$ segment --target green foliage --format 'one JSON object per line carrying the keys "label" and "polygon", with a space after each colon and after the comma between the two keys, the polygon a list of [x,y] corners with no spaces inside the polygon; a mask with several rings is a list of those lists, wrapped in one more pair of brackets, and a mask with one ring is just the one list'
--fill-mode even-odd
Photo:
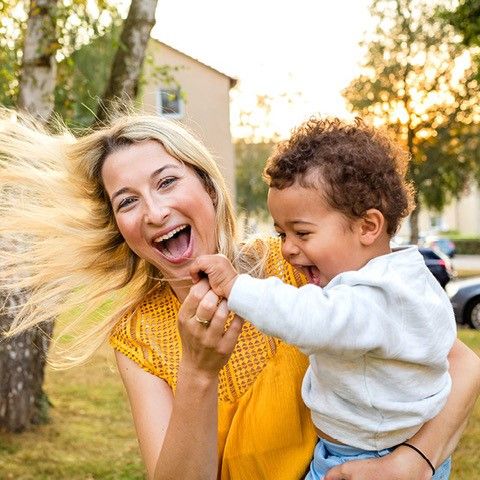
{"label": "green foliage", "polygon": [[480,238],[451,238],[454,240],[457,254],[474,255],[480,255]]}
{"label": "green foliage", "polygon": [[442,11],[442,15],[463,37],[463,41],[466,46],[471,46],[475,45],[480,46],[480,0],[462,0],[454,11],[450,11],[446,10]]}
{"label": "green foliage", "polygon": [[108,81],[115,51],[119,44],[119,39],[121,31],[121,22],[118,18],[103,35],[93,39],[89,44],[83,46],[59,63],[57,73],[57,84],[55,92],[55,110],[69,126],[82,127],[90,125],[95,118],[98,101],[104,91]]}
{"label": "green foliage", "polygon": [[[69,123],[85,125],[90,122],[89,111],[97,95],[102,93],[106,82],[105,77],[109,75],[111,60],[118,44],[120,16],[114,1],[98,0],[80,0],[76,1],[64,0],[55,11],[55,21],[57,41],[52,47],[56,52],[56,57],[59,63],[55,101],[57,113]],[[23,40],[28,14],[29,1],[2,1],[0,5],[0,104],[10,107],[15,107],[18,93],[18,81],[21,69]],[[85,51],[84,45],[94,45]]]}
{"label": "green foliage", "polygon": [[27,14],[25,10],[25,2],[21,1],[0,1],[0,104],[9,107],[14,107],[17,96],[22,55],[23,41],[26,26]]}
{"label": "green foliage", "polygon": [[351,110],[363,117],[386,126],[409,151],[411,158],[407,175],[415,183],[419,203],[433,209],[440,210],[453,198],[463,192],[474,171],[478,173],[480,160],[478,116],[479,110],[479,94],[476,65],[466,66],[462,59],[465,49],[457,40],[454,30],[435,11],[439,7],[429,0],[373,0],[371,8],[372,15],[376,20],[376,30],[364,43],[366,50],[362,74],[351,82],[343,93]]}
{"label": "green foliage", "polygon": [[236,164],[236,184],[237,204],[239,208],[246,216],[246,223],[248,223],[248,219],[254,216],[261,218],[266,218],[268,214],[266,202],[268,188],[262,177],[262,173],[267,159],[273,148],[274,144],[270,142],[254,143],[249,142],[244,139],[240,139],[235,142]]}

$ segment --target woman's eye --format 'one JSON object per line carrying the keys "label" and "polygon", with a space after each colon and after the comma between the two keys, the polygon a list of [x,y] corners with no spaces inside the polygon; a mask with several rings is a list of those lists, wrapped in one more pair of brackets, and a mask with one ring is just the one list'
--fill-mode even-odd
{"label": "woman's eye", "polygon": [[128,197],[120,201],[119,205],[118,203],[117,211],[118,211],[132,204],[135,200],[135,198],[133,197]]}
{"label": "woman's eye", "polygon": [[276,232],[277,236],[283,241],[285,240],[285,235],[286,237],[285,233],[281,232]]}
{"label": "woman's eye", "polygon": [[165,188],[169,186],[177,180],[177,178],[175,177],[168,177],[159,181],[157,188],[160,189]]}
{"label": "woman's eye", "polygon": [[296,232],[296,235],[300,238],[304,238],[309,235],[309,232],[308,232],[298,231],[300,232]]}

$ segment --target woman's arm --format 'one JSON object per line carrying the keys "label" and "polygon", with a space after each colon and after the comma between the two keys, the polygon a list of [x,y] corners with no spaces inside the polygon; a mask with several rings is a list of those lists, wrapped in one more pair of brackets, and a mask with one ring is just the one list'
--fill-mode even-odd
{"label": "woman's arm", "polygon": [[[118,366],[128,394],[141,451],[147,470],[149,479],[216,479],[218,466],[217,435],[218,374],[232,352],[241,329],[241,322],[236,318],[225,333],[224,328],[228,312],[225,300],[217,305],[218,297],[210,290],[205,280],[192,287],[179,312],[179,328],[182,339],[183,353],[179,368],[175,396],[164,381],[146,372],[122,354],[117,353]],[[203,319],[212,320],[208,329],[193,318],[196,313]]]}
{"label": "woman's arm", "polygon": [[[424,424],[417,434],[408,441],[421,450],[428,457],[435,467],[439,466],[454,450],[464,430],[477,398],[480,393],[480,358],[461,342],[457,339],[449,355],[450,371],[452,379],[452,391],[444,408],[437,416]],[[379,459],[359,461],[352,461],[330,470],[324,480],[420,480],[431,479],[432,471],[423,458],[414,451],[406,447],[399,447],[389,455]]]}

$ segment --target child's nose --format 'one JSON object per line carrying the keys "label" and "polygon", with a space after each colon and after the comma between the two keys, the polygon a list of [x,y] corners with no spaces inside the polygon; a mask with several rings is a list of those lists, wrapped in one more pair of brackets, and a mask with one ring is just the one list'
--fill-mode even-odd
{"label": "child's nose", "polygon": [[298,255],[299,251],[298,247],[295,244],[295,243],[288,239],[285,239],[282,245],[282,253],[284,257],[288,260],[296,255]]}

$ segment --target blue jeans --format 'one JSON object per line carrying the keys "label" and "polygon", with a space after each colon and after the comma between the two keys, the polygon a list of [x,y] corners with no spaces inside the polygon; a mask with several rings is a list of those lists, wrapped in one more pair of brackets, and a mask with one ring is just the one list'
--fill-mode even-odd
{"label": "blue jeans", "polygon": [[[345,463],[348,461],[382,457],[390,453],[394,449],[386,449],[378,451],[368,451],[345,445],[340,445],[320,439],[315,448],[314,457],[310,465],[310,469],[304,480],[321,480],[332,467]],[[437,480],[448,480],[451,468],[451,460],[449,457],[445,462],[436,469],[436,472],[432,479]]]}

